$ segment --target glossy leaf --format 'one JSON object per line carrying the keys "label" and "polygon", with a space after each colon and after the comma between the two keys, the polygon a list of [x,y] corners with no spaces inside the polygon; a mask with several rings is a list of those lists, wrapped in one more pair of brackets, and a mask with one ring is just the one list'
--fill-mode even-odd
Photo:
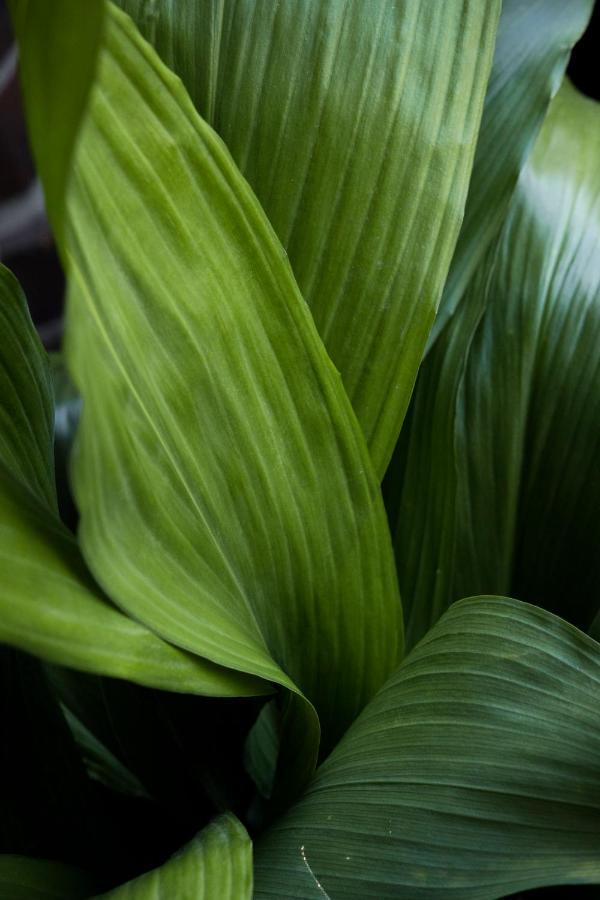
{"label": "glossy leaf", "polygon": [[169,66],[181,76],[201,114],[220,134],[263,206],[289,257],[295,276],[366,435],[376,471],[382,477],[397,438],[458,235],[491,60],[500,3],[495,0],[375,2],[360,0],[287,0],[283,3],[221,0],[146,3],[141,0],[120,0]]}
{"label": "glossy leaf", "polygon": [[52,389],[47,359],[32,324],[19,285],[8,270],[0,266],[0,317],[3,338],[0,347],[0,567],[2,582],[0,597],[0,641],[62,664],[168,689],[221,695],[261,693],[265,688],[258,682],[193,657],[169,645],[141,625],[126,617],[108,603],[86,570],[72,535],[58,521],[52,459]]}
{"label": "glossy leaf", "polygon": [[485,254],[500,230],[519,176],[541,127],[550,102],[560,86],[572,47],[581,36],[588,22],[594,6],[594,0],[572,0],[568,3],[558,0],[504,0],[498,28],[493,64],[487,91],[463,223],[436,319],[431,331],[429,346],[433,344],[456,309]]}
{"label": "glossy leaf", "polygon": [[[84,16],[81,12],[80,0],[8,0],[19,48],[19,72],[27,115],[30,142],[38,171],[43,181],[47,210],[57,237],[62,236],[65,192],[70,170],[70,165],[79,127],[90,89],[100,43],[104,10],[104,0],[86,0]],[[54,27],[57,20],[61,22],[61,28]]]}
{"label": "glossy leaf", "polygon": [[600,883],[598,844],[600,837],[600,646],[577,629],[541,609],[504,598],[483,597],[456,603],[413,651],[362,714],[318,772],[306,795],[255,847],[255,899],[390,898],[401,900],[494,900],[519,890],[553,884]]}
{"label": "glossy leaf", "polygon": [[11,855],[0,855],[0,900],[82,900],[90,895],[92,888],[91,879],[84,873],[56,862]]}
{"label": "glossy leaf", "polygon": [[[323,723],[325,749],[330,747],[394,667],[401,651],[401,610],[383,503],[360,429],[294,281],[284,253],[255,198],[217,135],[198,117],[187,94],[122,12],[111,10],[98,82],[79,147],[69,204],[70,287],[67,344],[68,361],[84,400],[72,471],[81,520],[80,543],[93,573],[116,603],[167,639],[218,664],[260,676],[306,695]],[[311,749],[295,750],[310,769],[317,740],[316,723],[303,699],[288,708],[288,720]]]}
{"label": "glossy leaf", "polygon": [[188,845],[161,867],[103,895],[104,900],[153,900],[164,897],[185,900],[252,900],[252,844],[243,826],[233,815],[227,814],[220,817],[208,826]]}
{"label": "glossy leaf", "polygon": [[[410,423],[398,461],[399,504],[395,541],[410,644],[419,639],[450,603],[464,595],[485,592],[508,593],[556,612],[587,629],[600,604],[600,562],[598,557],[600,488],[597,463],[600,444],[600,408],[598,404],[600,321],[600,271],[597,248],[600,237],[600,181],[597,162],[600,143],[600,107],[566,84],[555,99],[529,164],[522,174],[501,235],[484,259],[457,313],[426,360],[415,392]],[[578,584],[580,594],[573,598],[573,585]]]}

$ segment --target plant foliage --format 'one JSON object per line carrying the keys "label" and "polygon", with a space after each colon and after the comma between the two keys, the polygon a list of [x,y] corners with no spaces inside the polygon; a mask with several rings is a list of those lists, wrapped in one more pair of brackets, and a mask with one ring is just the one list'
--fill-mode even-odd
{"label": "plant foliage", "polygon": [[27,791],[6,790],[0,862],[0,897],[63,898],[380,898],[486,900],[545,885],[600,883],[600,648],[594,639],[599,604],[600,396],[598,391],[600,190],[600,112],[563,77],[571,48],[588,24],[592,1],[451,0],[444,3],[348,0],[87,1],[85,17],[76,1],[11,0],[30,137],[68,284],[63,356],[49,360],[35,333],[20,286],[8,270],[0,268],[0,562],[0,689],[5,711],[4,750]]}

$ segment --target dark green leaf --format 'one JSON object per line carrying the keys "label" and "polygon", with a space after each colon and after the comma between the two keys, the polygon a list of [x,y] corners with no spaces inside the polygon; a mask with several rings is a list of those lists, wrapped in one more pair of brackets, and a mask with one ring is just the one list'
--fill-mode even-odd
{"label": "dark green leaf", "polygon": [[358,719],[319,771],[304,798],[255,846],[255,900],[293,898],[377,900],[492,900],[526,888],[555,884],[600,883],[600,721],[600,646],[575,628],[543,610],[507,598],[473,598],[454,605],[408,657]]}
{"label": "dark green leaf", "polygon": [[599,509],[600,505],[600,410],[598,393],[600,330],[600,184],[598,158],[600,143],[600,107],[566,84],[555,99],[530,161],[522,174],[502,232],[483,260],[464,300],[422,367],[398,464],[399,496],[395,542],[410,645],[419,639],[452,601],[474,593],[506,593],[542,605],[587,629],[600,603]]}
{"label": "dark green leaf", "polygon": [[572,46],[582,35],[592,11],[595,0],[527,0],[504,0],[498,30],[493,65],[489,82],[462,228],[429,343],[433,344],[456,308],[486,251],[499,232],[518,178],[541,127],[550,102],[560,86]]}
{"label": "dark green leaf", "polygon": [[0,900],[82,900],[90,895],[92,883],[88,876],[77,870],[54,862],[11,855],[0,855]]}

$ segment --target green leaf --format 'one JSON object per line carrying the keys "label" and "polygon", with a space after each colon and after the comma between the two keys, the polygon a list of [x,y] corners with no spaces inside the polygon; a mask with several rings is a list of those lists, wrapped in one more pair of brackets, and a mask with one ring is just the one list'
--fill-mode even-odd
{"label": "green leaf", "polygon": [[195,658],[165,643],[146,628],[122,614],[109,604],[86,570],[73,537],[58,520],[52,461],[52,388],[46,356],[28,314],[26,302],[15,279],[7,269],[0,266],[0,321],[2,337],[0,348],[0,570],[3,576],[0,597],[0,641],[56,662],[88,671],[116,676],[166,689],[204,693],[243,695],[264,692],[263,684]]}
{"label": "green leaf", "polygon": [[306,795],[255,847],[255,898],[300,898],[430,900],[490,900],[546,884],[600,883],[600,725],[597,712],[600,692],[600,646],[585,634],[543,610],[506,598],[480,597],[456,603],[408,657],[359,718],[318,772]]}
{"label": "green leaf", "polygon": [[[600,266],[596,250],[600,239],[600,181],[597,156],[600,143],[600,107],[565,84],[555,99],[530,160],[522,174],[502,232],[483,261],[464,300],[423,365],[416,388],[409,424],[397,462],[396,484],[389,488],[399,492],[395,540],[410,646],[420,638],[452,601],[474,593],[505,593],[542,605],[587,629],[600,604],[599,520],[600,486],[597,463],[600,446],[599,366],[600,320]],[[573,583],[581,593],[573,598]]]}
{"label": "green leaf", "polygon": [[519,176],[541,127],[550,102],[560,86],[572,47],[582,35],[594,8],[594,0],[572,0],[568,3],[558,0],[504,0],[498,30],[493,64],[486,97],[462,228],[429,342],[430,346],[437,340],[448,320],[454,313],[486,251],[500,230]]}
{"label": "green leaf", "polygon": [[[67,358],[84,400],[72,471],[81,520],[80,542],[86,559],[99,582],[116,603],[171,642],[224,666],[263,677],[305,695],[321,717],[326,753],[394,667],[402,651],[402,620],[393,557],[381,496],[359,425],[295,283],[285,255],[261,209],[219,138],[197,115],[187,94],[122,12],[111,8],[98,82],[80,144],[68,207],[71,278],[67,332]],[[302,698],[288,706],[287,720],[300,742],[294,750],[308,770],[313,762],[317,737],[315,717]]]}
{"label": "green leaf", "polygon": [[271,700],[264,705],[247,737],[244,758],[245,767],[252,778],[262,796],[268,798],[272,795],[273,783],[280,746],[281,716],[276,700]]}
{"label": "green leaf", "polygon": [[493,48],[500,3],[495,0],[374,2],[362,0],[287,0],[283,3],[231,2],[220,0],[145,3],[141,0],[120,0],[169,66],[182,77],[200,113],[222,137],[265,210],[290,259],[291,265],[329,353],[340,374],[365,434],[377,473],[382,477],[398,435],[450,263],[462,217]]}
{"label": "green leaf", "polygon": [[[43,182],[47,209],[56,237],[61,238],[63,227],[65,191],[75,142],[92,81],[101,37],[104,9],[104,0],[86,0],[85,15],[81,13],[81,0],[7,0],[19,48],[19,73],[27,116],[29,137],[37,168]],[[57,20],[61,22],[61,28],[54,27]]]}
{"label": "green leaf", "polygon": [[208,826],[189,844],[162,866],[101,896],[106,900],[154,900],[159,897],[183,900],[252,900],[252,844],[243,826],[233,815],[227,814],[218,818]]}
{"label": "green leaf", "polygon": [[82,900],[90,895],[92,884],[88,876],[77,870],[58,863],[12,855],[0,855],[0,900]]}
{"label": "green leaf", "polygon": [[0,331],[2,335],[0,375],[0,471],[6,470],[16,482],[30,491],[52,511],[56,511],[56,496],[52,447],[53,425],[52,387],[46,357],[29,315],[26,302],[18,283],[10,271],[0,264]]}

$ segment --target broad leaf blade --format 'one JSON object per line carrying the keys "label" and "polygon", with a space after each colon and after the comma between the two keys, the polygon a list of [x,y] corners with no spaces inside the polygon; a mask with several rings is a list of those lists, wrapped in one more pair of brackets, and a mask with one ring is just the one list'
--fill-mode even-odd
{"label": "broad leaf blade", "polygon": [[161,867],[103,895],[104,900],[151,900],[158,897],[175,898],[184,900],[252,900],[252,844],[243,826],[233,815],[227,814],[218,818],[205,829],[188,845]]}
{"label": "broad leaf blade", "polygon": [[[415,394],[409,424],[397,462],[397,483],[389,488],[399,493],[395,540],[410,645],[419,639],[450,603],[466,595],[484,592],[506,593],[543,605],[587,629],[600,603],[600,565],[598,561],[600,482],[597,473],[600,426],[597,347],[600,340],[600,270],[596,252],[600,235],[600,184],[597,161],[600,138],[600,107],[565,84],[555,99],[530,160],[522,174],[502,232],[482,262],[459,309],[422,366]],[[573,600],[572,584],[580,585],[581,596]]]}
{"label": "broad leaf blade", "polygon": [[150,8],[141,0],[120,0],[168,65],[182,77],[199,111],[222,137],[265,210],[284,247],[327,349],[340,374],[365,434],[377,473],[382,476],[396,441],[448,269],[460,227],[494,41],[499,4],[493,0],[431,2],[420,0],[396,3],[355,0],[288,0],[284,3],[228,2],[156,2]]}
{"label": "broad leaf blade", "polygon": [[[197,115],[188,96],[123,13],[111,9],[98,82],[79,149],[69,202],[71,282],[67,336],[70,367],[85,399],[72,470],[81,518],[80,539],[85,557],[99,581],[118,604],[170,641],[224,666],[258,675],[304,693],[317,708],[329,748],[395,665],[401,650],[401,613],[384,511],[362,434],[293,279],[283,251],[256,200],[218,137]],[[297,731],[314,742],[314,724]]]}
{"label": "broad leaf blade", "polygon": [[525,164],[541,126],[550,102],[560,86],[572,47],[581,36],[589,20],[594,5],[593,0],[575,0],[566,4],[561,0],[504,0],[498,28],[493,64],[487,91],[463,223],[436,319],[430,335],[429,347],[437,340],[447,321],[454,313],[487,249],[499,232],[520,172]]}
{"label": "broad leaf blade", "polygon": [[492,900],[524,889],[553,884],[600,883],[600,727],[597,710],[600,693],[600,646],[586,635],[545,611],[506,598],[473,598],[454,605],[410,655],[358,719],[320,770],[304,798],[255,847],[255,898],[266,898],[395,898],[411,900]]}
{"label": "broad leaf blade", "polygon": [[94,672],[121,677],[167,689],[228,695],[264,692],[261,683],[192,657],[167,644],[150,631],[117,611],[106,600],[87,572],[72,535],[58,521],[52,459],[52,389],[47,359],[28,313],[25,300],[14,277],[4,267],[0,267],[0,314],[4,334],[0,351],[0,564],[2,587],[0,598],[0,641],[56,662]]}
{"label": "broad leaf blade", "polygon": [[[56,235],[60,238],[63,228],[65,191],[75,142],[92,81],[101,38],[104,9],[104,0],[86,0],[85,15],[81,15],[81,3],[77,0],[8,0],[19,48],[19,69],[28,122],[29,136],[37,168],[43,182],[47,209]],[[55,28],[56,19],[61,20],[61,28]]]}

